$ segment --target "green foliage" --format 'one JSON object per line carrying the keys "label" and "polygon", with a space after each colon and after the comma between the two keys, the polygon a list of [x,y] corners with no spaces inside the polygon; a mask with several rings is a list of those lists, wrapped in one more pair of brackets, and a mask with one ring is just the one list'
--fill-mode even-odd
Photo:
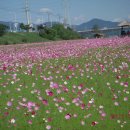
{"label": "green foliage", "polygon": [[[20,27],[22,30],[26,30],[28,33],[30,29],[32,29],[32,27],[29,26],[31,25],[25,25],[23,22],[22,24],[21,22]],[[34,29],[35,28],[33,28],[33,29]]]}
{"label": "green foliage", "polygon": [[63,28],[65,27],[61,24],[54,24],[52,28],[44,27],[41,25],[38,26],[39,35],[42,37],[46,38],[50,40],[63,39],[64,40],[75,39],[79,39],[80,38],[79,34],[78,34],[71,29],[70,27],[66,28]]}
{"label": "green foliage", "polygon": [[57,34],[56,30],[55,30],[52,28],[43,27],[41,24],[40,26],[38,26],[39,35],[44,38],[51,40],[56,40]]}
{"label": "green foliage", "polygon": [[[59,24],[55,25],[51,28],[46,27],[42,26],[43,25],[38,26],[38,31],[39,33],[32,32],[24,33],[26,32],[17,33],[13,33],[13,32],[5,34],[3,37],[0,37],[0,44],[4,44],[8,45],[12,44],[29,43],[38,42],[42,42],[52,40],[62,40],[77,39],[82,38],[79,35],[70,28],[68,26],[67,30],[62,24]],[[26,27],[22,22],[20,26],[21,29],[26,30]]]}
{"label": "green foliage", "polygon": [[12,33],[6,33],[4,36],[0,37],[0,45],[6,44],[5,45],[15,44],[28,43],[40,42],[49,41],[47,39],[40,37],[38,33],[33,32],[25,33],[27,32],[16,33],[10,32]]}
{"label": "green foliage", "polygon": [[6,25],[0,24],[0,36],[3,36],[5,34],[8,27]]}
{"label": "green foliage", "polygon": [[57,24],[52,27],[55,31],[56,30],[58,37],[65,40],[74,39],[79,39],[80,38],[79,34],[78,34],[71,29],[70,27],[64,28],[65,27],[61,24]]}
{"label": "green foliage", "polygon": [[44,26],[42,24],[37,26],[38,31],[45,29],[44,28]]}
{"label": "green foliage", "polygon": [[20,26],[20,28],[24,30],[25,28],[23,27],[25,27],[23,23],[21,23]]}

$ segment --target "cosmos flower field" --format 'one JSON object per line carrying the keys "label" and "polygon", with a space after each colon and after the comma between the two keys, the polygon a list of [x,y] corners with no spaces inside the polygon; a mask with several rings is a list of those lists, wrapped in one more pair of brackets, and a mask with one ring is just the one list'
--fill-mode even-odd
{"label": "cosmos flower field", "polygon": [[46,43],[40,43],[21,45],[16,45],[0,46],[0,130],[105,130],[130,130],[130,56],[130,38],[128,37],[123,38],[115,37],[116,38],[96,39],[91,39],[67,41],[50,42]]}

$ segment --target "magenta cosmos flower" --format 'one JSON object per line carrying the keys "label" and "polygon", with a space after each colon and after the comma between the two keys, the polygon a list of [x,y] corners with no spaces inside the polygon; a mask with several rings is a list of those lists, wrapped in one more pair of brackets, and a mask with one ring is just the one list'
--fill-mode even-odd
{"label": "magenta cosmos flower", "polygon": [[69,120],[71,117],[71,115],[70,114],[66,114],[65,117],[65,119]]}

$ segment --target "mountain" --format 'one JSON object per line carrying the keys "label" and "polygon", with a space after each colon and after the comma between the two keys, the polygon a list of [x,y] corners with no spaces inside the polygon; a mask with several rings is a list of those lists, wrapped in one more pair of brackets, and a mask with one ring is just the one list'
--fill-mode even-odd
{"label": "mountain", "polygon": [[11,22],[0,21],[0,24],[3,24],[9,27],[9,26],[13,26],[13,24],[15,23]]}
{"label": "mountain", "polygon": [[97,25],[100,29],[107,28],[113,28],[118,27],[116,26],[120,23],[117,22],[107,21],[100,19],[94,18],[96,19],[93,19],[87,22],[83,23],[82,24],[73,26],[73,28],[77,31],[89,30],[93,28],[94,25]]}

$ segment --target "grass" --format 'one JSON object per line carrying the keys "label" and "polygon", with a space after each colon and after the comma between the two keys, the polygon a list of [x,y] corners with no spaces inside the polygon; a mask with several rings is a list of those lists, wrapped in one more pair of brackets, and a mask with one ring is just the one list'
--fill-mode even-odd
{"label": "grass", "polygon": [[46,39],[41,37],[36,33],[31,32],[33,33],[29,33],[23,32],[25,33],[8,33],[1,37],[0,38],[0,44],[3,45],[17,44],[20,43],[28,43],[41,42],[50,41]]}
{"label": "grass", "polygon": [[[130,72],[129,68],[130,64],[128,55],[130,55],[129,46],[124,46],[119,48],[107,48],[89,49],[86,54],[80,57],[76,58],[75,57],[54,59],[48,59],[43,61],[39,61],[32,63],[28,61],[23,65],[19,66],[15,65],[12,67],[8,67],[5,71],[1,70],[0,73],[0,129],[3,130],[45,130],[48,124],[50,125],[52,130],[109,130],[130,130],[130,102],[129,104],[130,97],[129,93],[130,89],[127,84],[130,84]],[[33,102],[35,105],[28,108],[27,106],[23,106],[19,103],[27,104],[29,102]],[[51,88],[50,85],[51,82],[58,84],[58,88]],[[48,89],[54,94],[49,96],[48,96],[46,91]],[[65,115],[69,114],[69,120],[65,119]],[[44,105],[43,100],[44,99],[49,103]],[[11,101],[12,105],[8,106],[7,102]],[[74,104],[73,102],[74,98],[78,100]],[[15,120],[15,122],[11,122],[11,118]],[[13,77],[14,74],[17,74],[17,77]],[[124,98],[129,98],[125,102]],[[127,63],[126,66],[121,63]],[[100,115],[104,113],[104,117]]]}

